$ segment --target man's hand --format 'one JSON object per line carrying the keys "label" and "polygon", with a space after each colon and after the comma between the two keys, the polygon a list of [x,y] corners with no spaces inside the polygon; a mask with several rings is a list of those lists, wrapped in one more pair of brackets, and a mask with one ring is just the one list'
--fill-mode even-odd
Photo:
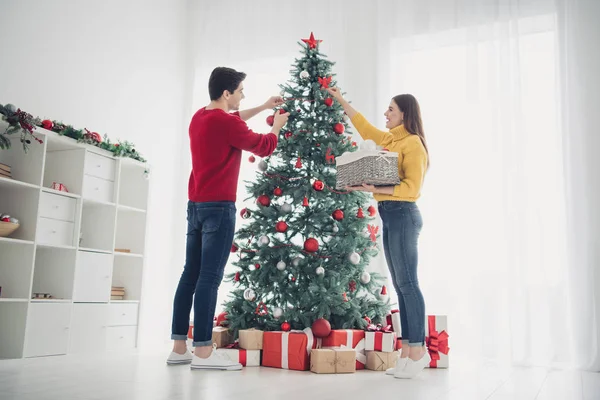
{"label": "man's hand", "polygon": [[264,103],[263,107],[266,109],[272,109],[284,104],[284,99],[280,96],[272,96]]}
{"label": "man's hand", "polygon": [[280,131],[282,128],[287,122],[290,114],[288,113],[281,114],[277,111],[274,116],[273,129],[275,131]]}

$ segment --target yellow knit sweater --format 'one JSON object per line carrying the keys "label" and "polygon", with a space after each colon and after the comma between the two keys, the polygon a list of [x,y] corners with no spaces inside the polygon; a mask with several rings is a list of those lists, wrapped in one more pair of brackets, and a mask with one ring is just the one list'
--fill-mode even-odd
{"label": "yellow knit sweater", "polygon": [[427,153],[419,137],[408,132],[403,125],[394,128],[388,132],[379,130],[368,122],[362,114],[358,113],[352,117],[351,122],[364,140],[372,139],[375,143],[392,152],[398,153],[398,163],[399,175],[402,181],[400,184],[395,186],[393,195],[379,194],[374,194],[374,198],[378,201],[408,201],[415,202],[420,196],[420,192],[427,166]]}

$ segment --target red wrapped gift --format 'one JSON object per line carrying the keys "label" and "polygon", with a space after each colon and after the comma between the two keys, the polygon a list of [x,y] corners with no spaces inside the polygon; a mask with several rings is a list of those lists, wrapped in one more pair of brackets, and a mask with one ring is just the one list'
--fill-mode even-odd
{"label": "red wrapped gift", "polygon": [[402,336],[401,335],[400,311],[396,309],[395,310],[391,310],[390,314],[387,315],[386,318],[387,325],[392,326],[394,332],[396,332],[398,337]]}
{"label": "red wrapped gift", "polygon": [[365,337],[365,349],[368,351],[391,352],[395,351],[397,346],[397,337],[396,332],[393,332],[391,326],[382,327],[381,325],[376,326],[374,325],[368,325]]}
{"label": "red wrapped gift", "polygon": [[51,189],[64,192],[68,192],[68,191],[65,185],[61,183],[54,182],[53,181]]}
{"label": "red wrapped gift", "polygon": [[263,353],[262,366],[285,369],[304,371],[310,370],[310,351],[317,346],[310,328],[307,328],[302,331],[280,332],[264,332],[263,337]]}
{"label": "red wrapped gift", "polygon": [[329,336],[317,341],[321,341],[320,346],[324,348],[333,347],[342,347],[351,348],[356,351],[356,370],[361,370],[365,369],[366,360],[365,345],[365,331],[359,330],[332,330]]}
{"label": "red wrapped gift", "polygon": [[448,345],[448,340],[449,336],[447,332],[447,316],[433,315],[428,315],[426,321],[426,346],[431,358],[429,368],[449,368],[449,363],[448,354],[450,349]]}

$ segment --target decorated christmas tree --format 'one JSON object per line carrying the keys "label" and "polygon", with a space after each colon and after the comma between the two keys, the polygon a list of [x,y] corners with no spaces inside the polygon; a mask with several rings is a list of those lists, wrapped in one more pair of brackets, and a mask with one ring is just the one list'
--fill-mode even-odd
{"label": "decorated christmas tree", "polygon": [[[336,184],[335,156],[356,150],[357,146],[347,134],[349,126],[342,107],[323,89],[336,84],[332,70],[333,64],[319,50],[319,42],[312,34],[300,43],[302,57],[295,60],[291,70],[291,81],[281,86],[285,103],[278,112],[290,112],[287,124],[281,132],[277,149],[271,157],[259,161],[256,179],[246,185],[249,195],[256,200],[255,206],[241,210],[241,216],[248,221],[236,234],[232,249],[236,271],[226,277],[234,282],[235,288],[225,306],[229,326],[236,332],[241,329],[254,328],[268,331],[310,328],[315,320],[322,318],[330,322],[332,329],[363,329],[371,322],[382,322],[389,308],[387,292],[380,276],[367,272],[368,263],[379,252],[376,245],[378,229],[374,224],[376,208],[369,204],[370,197],[366,193],[335,190]],[[269,116],[266,123],[272,125],[273,116]]]}

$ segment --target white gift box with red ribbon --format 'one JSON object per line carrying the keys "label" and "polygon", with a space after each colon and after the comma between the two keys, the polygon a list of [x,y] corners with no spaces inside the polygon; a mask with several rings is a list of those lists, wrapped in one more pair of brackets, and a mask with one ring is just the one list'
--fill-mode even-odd
{"label": "white gift box with red ribbon", "polygon": [[374,331],[376,332],[367,331],[365,334],[365,350],[369,351],[392,352],[396,350],[396,341],[397,337],[396,332],[392,332]]}
{"label": "white gift box with red ribbon", "polygon": [[239,362],[242,366],[247,367],[256,367],[260,366],[261,356],[261,350],[248,350],[236,348],[227,348],[216,350],[221,354],[225,355],[229,359],[234,362]]}
{"label": "white gift box with red ribbon", "polygon": [[449,334],[448,333],[447,316],[441,315],[428,315],[425,320],[426,334],[426,346],[430,356],[431,357],[430,368],[449,368],[449,359],[448,354],[450,349],[448,343]]}

